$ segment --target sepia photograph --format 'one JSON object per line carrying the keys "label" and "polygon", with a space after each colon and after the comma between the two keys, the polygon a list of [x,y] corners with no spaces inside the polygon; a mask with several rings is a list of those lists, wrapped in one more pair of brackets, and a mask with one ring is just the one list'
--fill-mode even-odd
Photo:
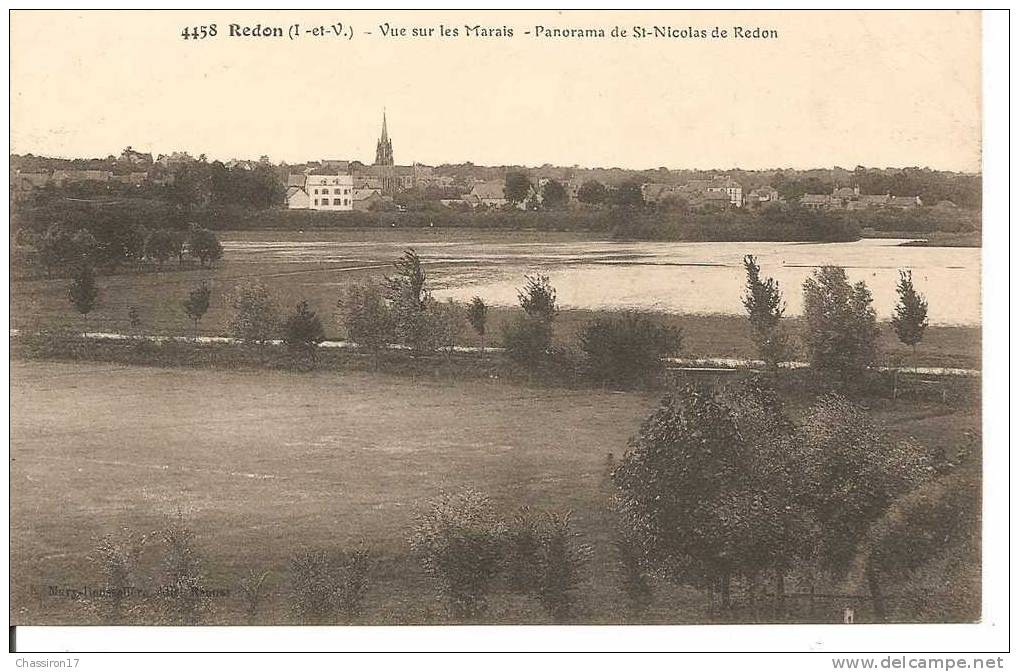
{"label": "sepia photograph", "polygon": [[336,626],[341,633],[380,631],[360,626],[628,626],[755,626],[986,625],[986,558],[986,535],[1004,539],[1008,529],[985,527],[984,314],[983,277],[983,15],[978,11],[20,10],[9,12],[9,576],[11,643],[25,626]]}

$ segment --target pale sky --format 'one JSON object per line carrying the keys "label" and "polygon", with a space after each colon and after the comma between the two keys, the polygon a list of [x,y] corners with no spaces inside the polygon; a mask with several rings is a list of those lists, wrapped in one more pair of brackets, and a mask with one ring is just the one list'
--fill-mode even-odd
{"label": "pale sky", "polygon": [[[914,166],[970,171],[980,170],[980,14],[973,12],[375,12],[339,11],[291,12],[44,12],[14,11],[11,16],[11,152],[69,157],[107,156],[129,145],[155,154],[181,150],[223,159],[269,157],[292,162],[329,158],[372,160],[385,106],[397,163],[545,164],[635,168],[728,168]],[[535,38],[538,26],[567,28],[662,26],[703,28],[762,27],[779,31],[778,40]],[[354,28],[353,40],[304,36],[295,40],[228,37],[229,23],[311,27],[337,21]],[[380,24],[408,27],[457,26],[460,38],[382,38]],[[513,38],[463,38],[464,25],[511,26]],[[183,28],[216,22],[219,35],[203,41],[180,39]]]}

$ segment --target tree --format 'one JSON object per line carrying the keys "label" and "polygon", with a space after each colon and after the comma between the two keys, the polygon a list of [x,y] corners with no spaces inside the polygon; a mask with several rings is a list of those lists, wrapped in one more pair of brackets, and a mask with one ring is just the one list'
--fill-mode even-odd
{"label": "tree", "polygon": [[391,308],[396,336],[399,341],[419,352],[429,350],[433,338],[428,321],[427,310],[431,302],[431,294],[425,289],[426,277],[420,258],[413,249],[408,249],[393,263],[398,272],[385,279],[386,289],[385,296]]}
{"label": "tree", "polygon": [[859,406],[838,395],[827,395],[812,407],[788,448],[798,470],[798,500],[811,511],[818,524],[813,546],[820,567],[837,575],[844,575],[870,527],[887,509],[894,500],[935,475],[936,455],[913,443],[888,441]]}
{"label": "tree", "polygon": [[194,335],[197,339],[199,322],[208,310],[210,302],[211,290],[206,282],[202,282],[199,286],[192,289],[182,304],[189,319],[193,320],[194,330]]}
{"label": "tree", "polygon": [[927,302],[924,296],[916,291],[913,284],[910,270],[900,270],[897,288],[899,300],[892,318],[893,327],[901,343],[911,347],[913,354],[913,367],[916,368],[916,346],[922,339],[928,325]]}
{"label": "tree", "polygon": [[223,249],[215,233],[207,229],[196,227],[189,232],[187,245],[189,254],[199,260],[201,266],[217,261],[222,257]]}
{"label": "tree", "polygon": [[283,327],[283,341],[289,348],[310,354],[313,359],[320,343],[325,340],[324,330],[320,320],[314,311],[310,310],[307,301],[302,301],[297,304],[294,312],[285,321]]}
{"label": "tree", "polygon": [[507,201],[511,203],[516,204],[524,202],[532,190],[532,186],[528,177],[525,173],[518,171],[510,171],[505,175],[504,195]]}
{"label": "tree", "polygon": [[700,386],[688,386],[668,396],[647,420],[612,476],[618,490],[616,501],[623,528],[640,550],[639,560],[673,580],[718,592],[724,604],[729,604],[731,578],[738,576],[754,578],[763,571],[787,568],[799,547],[797,540],[803,538],[805,516],[791,497],[791,484],[796,474],[784,448],[789,429],[779,407],[752,388],[736,394],[723,395]]}
{"label": "tree", "polygon": [[90,264],[81,264],[74,275],[69,290],[69,299],[74,309],[82,315],[84,324],[83,333],[87,331],[87,316],[96,306],[99,294],[99,290],[93,269]]}
{"label": "tree", "polygon": [[623,387],[632,387],[646,381],[660,371],[665,357],[678,351],[681,344],[681,334],[679,330],[664,324],[650,315],[632,311],[619,315],[612,315],[596,318],[586,325],[580,336],[581,346],[585,354],[590,375],[598,381]]}
{"label": "tree", "polygon": [[438,592],[455,618],[470,619],[476,618],[486,610],[489,587],[499,570],[502,527],[494,515],[488,498],[480,493],[468,489],[452,494],[446,493],[429,503],[428,510],[418,516],[411,539],[412,550],[420,560],[425,571],[434,581]]}
{"label": "tree", "polygon": [[546,209],[559,209],[565,206],[568,201],[568,195],[564,186],[559,181],[552,179],[545,181],[541,188],[541,205]]}
{"label": "tree", "polygon": [[593,180],[588,180],[583,183],[578,191],[578,200],[583,203],[593,205],[599,205],[605,202],[607,198],[607,191],[605,186],[600,182]]}
{"label": "tree", "polygon": [[466,309],[468,321],[480,338],[481,355],[484,357],[486,328],[488,307],[480,297],[474,296]]}
{"label": "tree", "polygon": [[746,291],[743,298],[743,302],[751,328],[751,333],[759,354],[769,368],[775,368],[788,353],[786,337],[779,329],[780,321],[784,313],[785,307],[778,284],[773,278],[761,278],[759,265],[754,255],[746,255],[743,260],[747,276]]}
{"label": "tree", "polygon": [[338,314],[341,325],[346,330],[348,337],[360,346],[372,353],[376,370],[380,352],[393,342],[395,335],[395,327],[392,312],[386,302],[383,287],[377,282],[369,280],[347,286],[343,295],[337,303]]}
{"label": "tree", "polygon": [[645,204],[640,182],[631,180],[620,185],[607,194],[611,204],[619,207],[630,208],[642,208]]}
{"label": "tree", "polygon": [[428,309],[429,317],[429,325],[435,344],[445,354],[447,361],[451,358],[456,346],[457,341],[463,333],[464,321],[464,311],[450,298],[443,302],[432,301]]}
{"label": "tree", "polygon": [[166,229],[157,229],[149,233],[145,241],[144,256],[149,259],[155,260],[161,269],[164,262],[177,253],[178,249],[174,233]]}
{"label": "tree", "polygon": [[522,308],[529,317],[551,323],[558,311],[556,304],[556,292],[547,275],[537,274],[533,276],[525,275],[525,286],[518,293],[518,299]]}
{"label": "tree", "polygon": [[235,312],[230,323],[231,332],[235,338],[246,343],[252,343],[263,346],[276,335],[279,325],[279,314],[276,300],[264,285],[256,281],[236,287],[229,303]]}
{"label": "tree", "polygon": [[870,292],[862,281],[850,286],[843,267],[825,266],[816,270],[803,284],[804,302],[804,315],[807,325],[805,339],[812,366],[821,371],[834,373],[845,379],[869,366],[876,353],[877,325]]}

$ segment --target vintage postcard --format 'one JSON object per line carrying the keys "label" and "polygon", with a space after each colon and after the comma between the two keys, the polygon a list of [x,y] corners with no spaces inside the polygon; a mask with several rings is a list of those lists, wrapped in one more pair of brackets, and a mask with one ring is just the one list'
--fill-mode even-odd
{"label": "vintage postcard", "polygon": [[982,426],[983,56],[983,15],[976,11],[415,11],[411,10],[12,11],[10,21],[9,277],[10,428],[10,625],[85,625],[434,626],[987,624],[983,502],[985,441]]}

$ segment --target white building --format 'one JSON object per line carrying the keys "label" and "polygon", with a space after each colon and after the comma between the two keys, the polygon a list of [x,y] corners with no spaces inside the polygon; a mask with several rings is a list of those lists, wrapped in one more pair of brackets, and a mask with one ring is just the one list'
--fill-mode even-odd
{"label": "white building", "polygon": [[353,176],[336,174],[334,175],[307,175],[303,189],[299,188],[291,188],[288,192],[288,208],[297,209],[307,209],[333,211],[353,211]]}

